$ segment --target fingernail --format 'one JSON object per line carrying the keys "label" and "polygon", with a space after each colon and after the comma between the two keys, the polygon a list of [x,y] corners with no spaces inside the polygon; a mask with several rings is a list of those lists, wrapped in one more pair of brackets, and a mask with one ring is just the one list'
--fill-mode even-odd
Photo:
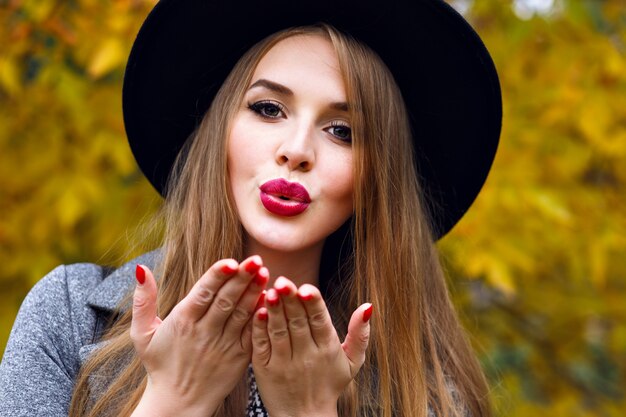
{"label": "fingernail", "polygon": [[277,292],[275,291],[270,290],[266,295],[266,299],[269,305],[272,306],[276,306],[280,303],[280,299]]}
{"label": "fingernail", "polygon": [[276,288],[276,291],[282,296],[286,296],[290,295],[291,291],[289,287],[287,286],[283,286],[285,287]]}
{"label": "fingernail", "polygon": [[221,267],[222,274],[223,273],[227,275],[231,275],[234,274],[237,270],[237,268],[229,264],[226,264]]}
{"label": "fingernail", "polygon": [[137,264],[136,267],[136,279],[139,285],[143,285],[145,282],[145,271],[141,265]]}
{"label": "fingernail", "polygon": [[269,271],[264,266],[262,269],[261,267],[255,276],[254,275],[253,282],[256,284],[260,286],[264,286],[269,280]]}
{"label": "fingernail", "polygon": [[369,321],[372,314],[373,309],[373,305],[370,304],[370,306],[364,310],[363,316],[363,320],[366,324]]}
{"label": "fingernail", "polygon": [[268,316],[268,314],[267,310],[262,310],[258,312],[258,319],[262,321],[263,321],[267,320]]}
{"label": "fingernail", "polygon": [[260,261],[257,257],[253,257],[247,264],[245,267],[246,272],[247,272],[251,275],[256,274],[261,266]]}
{"label": "fingernail", "polygon": [[302,301],[309,301],[313,298],[313,294],[308,292],[303,293],[299,291],[298,294],[298,298]]}

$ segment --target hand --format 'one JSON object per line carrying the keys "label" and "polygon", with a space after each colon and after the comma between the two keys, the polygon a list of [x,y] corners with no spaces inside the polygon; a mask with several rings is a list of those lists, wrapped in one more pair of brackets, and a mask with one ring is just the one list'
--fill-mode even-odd
{"label": "hand", "polygon": [[255,376],[263,402],[272,417],[291,416],[337,416],[337,401],[341,393],[355,376],[365,361],[365,354],[369,338],[369,320],[372,310],[371,304],[363,304],[353,314],[349,323],[348,332],[343,345],[340,341],[320,292],[316,287],[306,284],[298,288],[288,279],[281,277],[276,280],[274,287],[266,292],[265,305],[256,312],[253,322],[252,339],[253,348],[252,361]]}
{"label": "hand", "polygon": [[133,301],[133,313],[130,335],[137,353],[147,372],[148,378],[147,387],[133,415],[165,416],[170,415],[200,416],[212,415],[242,377],[251,359],[251,318],[261,294],[269,279],[269,273],[259,256],[253,256],[240,264],[231,259],[218,261],[199,279],[185,298],[181,300],[163,321],[157,315],[157,291],[156,282],[150,270],[144,266],[137,265],[138,282],[145,274],[145,282],[136,286]]}

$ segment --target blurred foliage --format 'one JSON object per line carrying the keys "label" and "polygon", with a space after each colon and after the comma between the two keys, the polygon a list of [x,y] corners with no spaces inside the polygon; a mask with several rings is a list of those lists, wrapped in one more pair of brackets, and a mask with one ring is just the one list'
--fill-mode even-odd
{"label": "blurred foliage", "polygon": [[0,167],[0,276],[0,347],[2,352],[18,307],[29,288],[57,264],[89,261],[115,265],[131,248],[128,231],[159,204],[159,198],[140,174],[126,143],[121,111],[121,86],[125,62],[135,35],[143,19],[153,5],[154,1],[46,0],[0,0],[0,152],[2,156]]}
{"label": "blurred foliage", "polygon": [[626,416],[626,209],[626,1],[555,1],[552,13],[523,20],[500,0],[475,0],[466,14],[482,36],[500,72],[504,103],[504,118],[501,144],[486,186],[467,216],[440,245],[451,273],[456,298],[493,385],[493,398],[501,416],[561,415],[574,416]]}
{"label": "blurred foliage", "polygon": [[[545,0],[551,10],[537,14],[516,15],[521,0],[450,0],[466,14],[486,43],[500,72],[505,109],[502,142],[486,187],[462,222],[440,244],[455,300],[488,374],[498,415],[623,416],[626,412],[626,169],[626,3],[622,0]],[[18,307],[29,288],[56,264],[88,261],[116,265],[133,251],[133,227],[157,208],[160,199],[138,172],[126,143],[121,113],[121,87],[125,61],[136,32],[154,0],[0,0],[0,204],[0,351],[4,347]]]}

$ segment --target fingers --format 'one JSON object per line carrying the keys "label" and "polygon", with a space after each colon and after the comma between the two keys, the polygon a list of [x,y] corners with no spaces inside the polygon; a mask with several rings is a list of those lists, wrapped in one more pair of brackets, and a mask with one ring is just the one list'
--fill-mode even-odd
{"label": "fingers", "polygon": [[253,278],[244,292],[228,319],[224,328],[224,336],[231,338],[241,337],[242,345],[246,342],[248,347],[250,347],[249,338],[243,337],[242,333],[242,329],[251,320],[249,320],[255,310],[264,289],[270,277],[267,267],[261,267]]}
{"label": "fingers", "polygon": [[265,298],[266,307],[268,311],[268,320],[267,331],[271,345],[272,357],[291,358],[291,345],[289,333],[282,303],[279,295],[275,288],[272,288],[267,291]]}
{"label": "fingers", "polygon": [[315,343],[319,347],[323,347],[337,341],[337,334],[326,306],[319,291],[315,286],[308,284],[303,284],[298,291],[298,297],[302,302],[306,311],[307,316],[312,337]]}
{"label": "fingers", "polygon": [[[214,331],[219,328],[221,332],[225,330],[226,322],[230,319],[234,320],[228,330],[231,336],[235,334],[239,338],[243,328],[248,321],[254,309],[256,302],[266,283],[269,278],[269,273],[265,268],[266,278],[259,278],[255,284],[250,285],[255,278],[262,267],[262,261],[260,257],[256,255],[247,259],[240,264],[236,274],[231,277],[227,281],[214,296],[214,299],[209,308],[205,316],[200,320],[203,327]],[[242,297],[248,288],[253,294],[247,296],[244,301]],[[248,306],[239,305],[240,299]],[[249,302],[252,298],[253,302]]]}
{"label": "fingers", "polygon": [[141,265],[137,265],[136,269],[137,285],[134,292],[133,299],[132,321],[130,331],[130,336],[137,351],[140,355],[145,351],[156,329],[161,322],[157,315],[157,286],[153,275],[148,267]]}
{"label": "fingers", "polygon": [[225,259],[217,262],[210,267],[200,278],[193,287],[187,296],[175,307],[187,320],[194,322],[198,321],[205,316],[217,293],[225,282],[239,271],[240,266],[234,259]]}
{"label": "fingers", "polygon": [[351,377],[354,377],[365,361],[365,354],[369,343],[370,327],[369,320],[373,310],[372,304],[368,303],[362,305],[353,313],[348,326],[348,333],[342,346],[343,349],[350,362]]}
{"label": "fingers", "polygon": [[253,350],[252,361],[255,366],[258,365],[264,366],[269,363],[271,356],[271,345],[268,333],[268,311],[266,307],[261,307],[256,312],[252,324],[252,344]]}
{"label": "fingers", "polygon": [[298,297],[298,290],[295,284],[285,277],[278,277],[274,283],[274,287],[279,294],[284,307],[284,312],[286,317],[287,327],[289,332],[292,351],[293,355],[298,355],[306,352],[315,346],[314,341],[312,337],[307,314],[302,302]]}
{"label": "fingers", "polygon": [[315,347],[326,347],[339,342],[336,331],[320,292],[315,286],[308,284],[303,285],[298,289],[288,278],[280,277],[275,280],[274,288],[269,289],[265,297],[265,305],[268,311],[267,333],[271,344],[271,355],[286,358],[291,358],[306,353]]}
{"label": "fingers", "polygon": [[283,277],[279,277],[265,295],[265,307],[261,307],[255,314],[252,326],[252,361],[254,366],[265,366],[277,365],[283,367],[287,364],[286,360],[296,361],[321,355],[322,360],[326,360],[325,352],[336,352],[329,357],[341,357],[341,364],[337,369],[343,369],[343,377],[348,377],[347,373],[349,368],[350,378],[354,378],[364,363],[370,335],[370,326],[369,322],[373,309],[371,303],[362,304],[353,314],[348,325],[348,334],[341,344],[326,306],[319,290],[313,285],[305,284],[298,288],[289,280]]}
{"label": "fingers", "polygon": [[244,352],[252,352],[252,328],[253,320],[248,320],[245,324],[244,328],[240,333],[239,338],[240,346]]}

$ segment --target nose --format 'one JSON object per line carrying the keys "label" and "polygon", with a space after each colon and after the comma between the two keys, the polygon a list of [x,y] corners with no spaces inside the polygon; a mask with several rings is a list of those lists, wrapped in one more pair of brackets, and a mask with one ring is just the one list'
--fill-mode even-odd
{"label": "nose", "polygon": [[311,170],[315,162],[314,135],[314,131],[313,127],[301,126],[294,135],[291,135],[284,140],[277,149],[276,160],[279,165],[286,165],[290,171],[299,170],[305,172]]}

